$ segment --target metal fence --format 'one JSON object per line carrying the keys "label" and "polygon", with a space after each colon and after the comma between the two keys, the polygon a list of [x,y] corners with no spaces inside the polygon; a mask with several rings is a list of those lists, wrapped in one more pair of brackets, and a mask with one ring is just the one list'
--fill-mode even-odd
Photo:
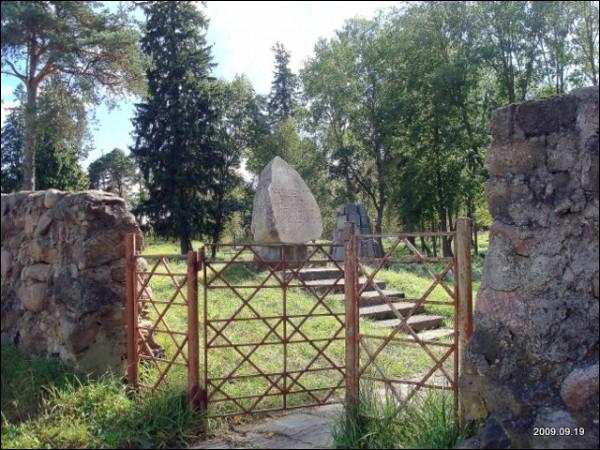
{"label": "metal fence", "polygon": [[[407,403],[419,389],[445,389],[453,391],[456,405],[458,394],[457,379],[461,355],[471,332],[471,281],[470,226],[467,220],[458,220],[455,231],[444,233],[400,233],[381,235],[358,235],[349,224],[344,233],[344,262],[337,261],[331,256],[336,244],[308,244],[299,251],[284,245],[218,244],[219,258],[206,256],[212,247],[203,247],[186,255],[141,255],[136,252],[135,237],[129,234],[126,241],[127,341],[128,382],[133,388],[155,390],[171,383],[185,384],[192,408],[203,409],[211,417],[289,409],[340,402],[354,402],[358,399],[361,383],[378,383],[400,403]],[[394,264],[419,264],[431,278],[432,284],[416,297],[390,298],[374,279],[383,269]],[[411,325],[411,317],[424,305],[449,308],[453,322],[451,335],[442,340],[424,339]],[[367,325],[361,330],[360,310],[363,294],[367,288],[380,296],[398,322],[385,332],[375,332]],[[429,365],[417,379],[395,375],[388,370],[399,345],[417,347],[427,356]],[[451,239],[454,245],[453,256],[432,256],[418,249],[414,239]],[[364,238],[384,241],[385,252],[382,258],[359,257],[356,250]],[[304,275],[311,271],[330,271],[333,278],[310,280]],[[432,299],[433,292],[443,292],[447,300]],[[412,305],[409,309],[398,310],[399,301]]]}

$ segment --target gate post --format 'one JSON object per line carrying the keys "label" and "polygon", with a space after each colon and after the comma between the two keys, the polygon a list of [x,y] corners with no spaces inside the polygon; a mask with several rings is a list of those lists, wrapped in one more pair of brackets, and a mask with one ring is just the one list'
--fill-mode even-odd
{"label": "gate post", "polygon": [[136,237],[135,233],[128,233],[125,237],[125,258],[126,266],[125,270],[126,316],[127,366],[127,378],[128,384],[134,388],[138,388],[138,370],[137,319],[137,287],[136,264]]}
{"label": "gate post", "polygon": [[359,395],[359,321],[357,291],[357,259],[355,227],[353,223],[345,223],[343,234],[344,242],[344,281],[345,303],[345,366],[346,408],[350,408],[358,403]]}
{"label": "gate post", "polygon": [[455,248],[457,265],[458,289],[458,311],[455,312],[458,316],[459,338],[459,344],[458,342],[460,371],[462,374],[462,360],[468,341],[471,336],[473,331],[472,316],[472,278],[471,255],[471,245],[472,227],[470,219],[464,218],[459,218],[456,222],[456,243]]}
{"label": "gate post", "polygon": [[199,382],[199,336],[198,321],[199,317],[198,312],[198,254],[194,251],[189,251],[187,257],[187,319],[188,373],[188,397],[192,412],[200,409],[201,397]]}

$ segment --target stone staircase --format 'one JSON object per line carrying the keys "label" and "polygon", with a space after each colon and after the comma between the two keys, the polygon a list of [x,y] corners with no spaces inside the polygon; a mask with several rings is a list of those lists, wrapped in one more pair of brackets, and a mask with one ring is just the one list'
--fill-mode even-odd
{"label": "stone staircase", "polygon": [[[367,287],[361,295],[359,313],[361,318],[372,321],[374,326],[378,328],[396,328],[400,326],[401,322],[390,308],[381,294],[371,285]],[[333,267],[302,268],[298,274],[305,284],[314,288],[319,291],[325,291],[333,286],[329,292],[333,298],[344,301],[344,285],[343,270]],[[443,327],[444,318],[438,315],[428,314],[423,306],[420,306],[408,320],[409,326],[418,334],[420,339],[433,340],[452,335],[453,330]],[[373,280],[376,284],[389,299],[400,299],[393,304],[399,313],[404,316],[414,307],[415,303],[399,300],[404,298],[404,293],[399,291],[386,289],[386,281]],[[363,276],[358,281],[362,285],[366,280]]]}

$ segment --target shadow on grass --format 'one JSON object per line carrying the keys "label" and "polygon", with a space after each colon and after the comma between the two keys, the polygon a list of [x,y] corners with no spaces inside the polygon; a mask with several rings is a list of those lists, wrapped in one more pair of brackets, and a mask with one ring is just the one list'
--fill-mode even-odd
{"label": "shadow on grass", "polygon": [[45,389],[48,386],[63,387],[74,381],[77,377],[56,360],[48,358],[33,357],[29,358],[19,353],[13,346],[3,345],[1,349],[1,407],[3,419],[11,421],[22,421],[33,418],[39,414],[43,399],[47,393]]}
{"label": "shadow on grass", "polygon": [[108,374],[97,378],[88,378],[82,381],[65,367],[56,362],[41,358],[28,358],[21,355],[14,348],[2,346],[2,448],[153,448],[180,447],[201,432],[202,418],[190,412],[181,386],[141,397],[129,397],[120,377]]}

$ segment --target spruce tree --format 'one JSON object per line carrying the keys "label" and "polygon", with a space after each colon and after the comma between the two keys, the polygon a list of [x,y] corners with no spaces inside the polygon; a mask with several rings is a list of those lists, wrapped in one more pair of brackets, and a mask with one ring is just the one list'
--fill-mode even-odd
{"label": "spruce tree", "polygon": [[283,120],[294,116],[297,105],[297,101],[298,81],[296,76],[291,70],[289,66],[290,62],[290,53],[285,50],[283,45],[278,41],[272,49],[275,54],[275,70],[268,102],[268,110],[271,123],[275,124]]}
{"label": "spruce tree", "polygon": [[215,113],[211,107],[210,96],[211,49],[206,41],[207,17],[190,2],[150,2],[143,5],[147,20],[146,32],[141,41],[142,50],[149,58],[152,66],[147,70],[148,90],[146,98],[136,106],[134,122],[135,143],[131,151],[141,170],[147,189],[147,196],[139,206],[139,212],[148,218],[157,234],[179,239],[182,254],[190,250],[192,237],[200,238],[209,234],[212,227],[210,216],[210,184],[214,176]]}
{"label": "spruce tree", "polygon": [[[71,90],[71,86],[60,75],[53,75],[44,83],[37,102],[37,111],[39,123],[36,127],[35,152],[37,156],[36,160],[37,188],[42,189],[54,188],[67,191],[88,189],[87,177],[79,162],[87,156],[91,146],[86,105],[82,98]],[[20,86],[15,93],[20,104],[11,111],[2,130],[2,192],[20,191],[24,186],[25,158],[24,93]]]}
{"label": "spruce tree", "polygon": [[23,132],[22,134],[22,115],[19,108],[14,108],[7,116],[1,132],[1,190],[3,193],[14,192],[20,189],[23,175],[21,170],[22,162]]}

